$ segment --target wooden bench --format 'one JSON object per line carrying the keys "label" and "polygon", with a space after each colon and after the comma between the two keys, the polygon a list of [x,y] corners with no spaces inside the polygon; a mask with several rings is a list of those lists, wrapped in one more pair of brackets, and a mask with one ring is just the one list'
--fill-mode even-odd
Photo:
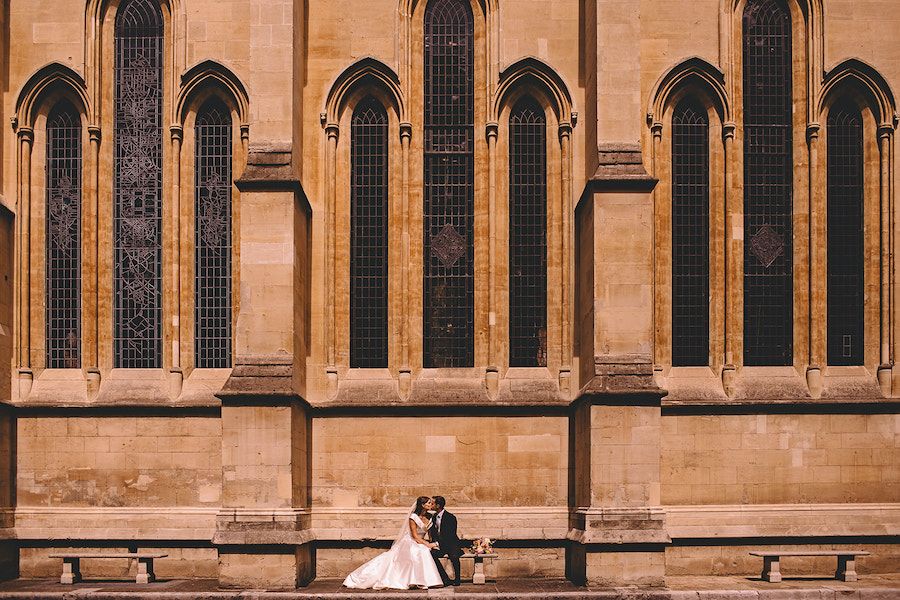
{"label": "wooden bench", "polygon": [[783,581],[780,570],[780,556],[799,556],[803,557],[826,556],[837,556],[837,566],[835,578],[848,582],[857,581],[857,574],[855,570],[855,556],[865,556],[871,553],[860,550],[825,550],[821,551],[759,551],[749,552],[750,555],[763,557],[764,563],[761,576],[764,581],[777,582]]}
{"label": "wooden bench", "polygon": [[111,553],[102,553],[96,554],[71,552],[50,554],[50,558],[60,558],[64,561],[60,584],[72,584],[81,581],[80,559],[98,559],[117,558],[138,559],[138,568],[135,580],[137,584],[146,584],[154,580],[153,559],[167,557],[167,554],[159,553]]}
{"label": "wooden bench", "polygon": [[473,576],[472,584],[481,585],[485,584],[484,561],[485,558],[493,559],[498,557],[497,553],[483,554],[465,553],[459,558],[464,559],[473,559],[474,563]]}

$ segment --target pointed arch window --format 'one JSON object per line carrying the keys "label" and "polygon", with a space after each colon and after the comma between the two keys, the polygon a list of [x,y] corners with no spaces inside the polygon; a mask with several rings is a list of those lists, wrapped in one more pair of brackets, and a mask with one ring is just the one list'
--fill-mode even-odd
{"label": "pointed arch window", "polygon": [[779,0],[748,0],[743,16],[744,173],[744,365],[792,365],[793,292],[792,269],[792,152],[791,15]]}
{"label": "pointed arch window", "polygon": [[81,364],[81,303],[82,145],[82,128],[80,116],[72,104],[64,100],[54,107],[47,120],[46,189],[46,363],[47,368],[79,368]]}
{"label": "pointed arch window", "polygon": [[547,194],[546,117],[543,109],[534,99],[525,97],[515,105],[510,116],[509,179],[509,230],[510,366],[530,367],[547,366]]}
{"label": "pointed arch window", "polygon": [[709,364],[709,279],[710,271],[709,238],[709,121],[706,109],[693,98],[686,98],[677,105],[672,118],[672,362],[673,366],[700,366]]}
{"label": "pointed arch window", "polygon": [[863,365],[864,321],[864,247],[862,118],[859,108],[848,102],[832,107],[827,124],[827,348],[829,365]]}
{"label": "pointed arch window", "polygon": [[156,0],[129,0],[120,6],[115,23],[115,75],[114,252],[114,348],[115,366],[123,368],[161,368],[162,342],[162,296],[161,292],[162,236],[162,124],[163,18]]}
{"label": "pointed arch window", "polygon": [[383,105],[369,96],[354,109],[351,126],[351,196],[350,221],[350,366],[354,368],[386,368],[388,364],[388,139],[388,117]]}
{"label": "pointed arch window", "polygon": [[230,111],[220,100],[212,99],[199,110],[196,121],[195,168],[195,365],[200,368],[226,368],[231,366],[232,342],[232,194],[232,123]]}
{"label": "pointed arch window", "polygon": [[425,16],[424,73],[425,138],[424,159],[424,303],[423,334],[425,367],[470,367],[474,365],[474,26],[471,7],[467,0],[434,0],[428,4]]}

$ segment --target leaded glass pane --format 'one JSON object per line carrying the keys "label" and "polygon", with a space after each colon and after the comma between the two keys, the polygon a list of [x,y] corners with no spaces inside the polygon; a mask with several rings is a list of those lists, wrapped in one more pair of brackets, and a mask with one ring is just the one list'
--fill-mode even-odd
{"label": "leaded glass pane", "polygon": [[709,364],[709,124],[706,110],[693,99],[686,99],[676,107],[672,122],[672,364],[676,366],[699,366]]}
{"label": "leaded glass pane", "polygon": [[80,115],[70,103],[63,101],[52,110],[47,122],[46,183],[46,326],[47,368],[79,368],[81,361],[81,235],[82,131]]}
{"label": "leaded glass pane", "polygon": [[218,100],[213,100],[202,107],[198,114],[196,124],[195,177],[195,365],[201,368],[226,368],[231,366],[232,337],[231,333],[232,315],[232,205],[231,198],[232,176],[232,126],[230,110]]}
{"label": "leaded glass pane", "polygon": [[510,366],[537,367],[547,365],[547,242],[546,127],[544,110],[532,98],[525,98],[516,104],[510,117],[509,197],[509,275],[510,279],[509,306]]}
{"label": "leaded glass pane", "polygon": [[116,17],[115,46],[116,53],[115,74],[114,265],[114,344],[115,366],[123,368],[160,368],[162,359],[161,276],[162,248],[162,107],[163,37],[162,15],[155,0],[131,0],[122,4]]}
{"label": "leaded glass pane", "polygon": [[746,365],[792,365],[793,292],[792,281],[792,146],[791,19],[787,8],[778,0],[749,0],[743,16],[744,169],[744,359]]}
{"label": "leaded glass pane", "polygon": [[367,98],[357,106],[353,116],[351,131],[351,146],[350,313],[350,366],[361,368],[383,368],[388,366],[387,300],[388,296],[388,161],[387,114],[383,106],[372,98]]}
{"label": "leaded glass pane", "polygon": [[833,107],[830,112],[827,124],[827,346],[829,365],[862,365],[864,358],[864,251],[862,119],[859,109],[849,103]]}
{"label": "leaded glass pane", "polygon": [[473,243],[474,207],[474,32],[471,8],[466,0],[436,0],[429,3],[425,17],[425,46],[424,75],[425,88],[424,217],[424,367],[471,367],[474,363],[474,247]]}

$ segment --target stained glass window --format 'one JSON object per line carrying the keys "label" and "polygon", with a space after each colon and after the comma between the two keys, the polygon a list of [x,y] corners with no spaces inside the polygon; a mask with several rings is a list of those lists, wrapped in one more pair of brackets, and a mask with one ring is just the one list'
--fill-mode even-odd
{"label": "stained glass window", "polygon": [[350,367],[381,368],[388,366],[388,333],[387,310],[388,288],[388,161],[387,114],[383,106],[371,97],[359,104],[354,111],[351,130],[350,319]]}
{"label": "stained glass window", "polygon": [[471,367],[474,363],[474,84],[474,28],[471,8],[467,0],[433,0],[427,7],[425,17],[425,49],[424,70],[425,106],[424,193],[424,367]]}
{"label": "stained glass window", "polygon": [[709,361],[709,127],[707,111],[695,99],[688,98],[678,104],[672,117],[672,364],[676,366],[696,366],[707,365]]}
{"label": "stained glass window", "polygon": [[198,113],[196,124],[195,165],[195,361],[198,368],[225,368],[231,366],[232,281],[232,205],[231,198],[232,176],[232,123],[229,109],[218,100],[212,100],[203,106]]}
{"label": "stained glass window", "polygon": [[524,98],[516,104],[510,116],[509,179],[509,306],[510,366],[534,367],[547,365],[547,244],[546,119],[542,108],[533,98]]}
{"label": "stained glass window", "polygon": [[831,108],[827,124],[827,339],[828,365],[863,365],[864,319],[864,251],[862,118],[859,109],[848,102]]}
{"label": "stained glass window", "polygon": [[46,338],[47,368],[79,368],[81,356],[81,239],[82,128],[79,114],[69,102],[63,100],[51,111],[47,123],[46,190]]}
{"label": "stained glass window", "polygon": [[792,365],[793,290],[792,275],[792,150],[791,19],[789,11],[779,0],[749,0],[743,16],[744,177],[744,365]]}
{"label": "stained glass window", "polygon": [[161,282],[162,247],[162,86],[163,62],[163,22],[160,8],[155,0],[129,0],[121,5],[116,17],[115,36],[115,79],[114,254],[114,344],[115,366],[123,368],[160,368],[162,356],[162,305]]}

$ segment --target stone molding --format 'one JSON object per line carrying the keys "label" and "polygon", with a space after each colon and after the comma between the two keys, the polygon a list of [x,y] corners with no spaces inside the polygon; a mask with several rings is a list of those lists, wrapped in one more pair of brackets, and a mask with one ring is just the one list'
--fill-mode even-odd
{"label": "stone molding", "polygon": [[592,507],[576,509],[571,517],[575,527],[566,535],[567,539],[583,544],[662,544],[669,543],[671,539],[666,530],[666,511],[661,507]]}
{"label": "stone molding", "polygon": [[290,142],[274,142],[266,144],[254,144],[249,147],[246,167],[242,175],[234,183],[240,192],[249,191],[290,191],[295,193],[302,199],[301,203],[307,214],[311,214],[311,209],[299,179],[292,164],[292,146]]}
{"label": "stone molding", "polygon": [[651,191],[659,181],[647,172],[643,164],[641,148],[640,144],[622,143],[604,143],[599,145],[598,152],[598,168],[588,181],[588,188],[597,191]]}
{"label": "stone molding", "polygon": [[[570,509],[564,506],[532,507],[450,507],[459,518],[461,538],[465,539],[484,535],[509,540],[562,540],[567,538],[583,543],[624,543],[627,532],[637,530],[619,526],[641,519],[652,522],[665,518],[665,528],[661,533],[672,539],[709,539],[859,536],[900,536],[900,503],[857,503],[851,504],[680,505],[630,508],[624,507]],[[325,507],[270,509],[244,509],[207,507],[22,507],[0,509],[0,523],[9,526],[0,530],[0,539],[14,537],[21,540],[93,540],[146,539],[208,541],[220,544],[302,544],[312,540],[339,541],[392,541],[405,510],[388,507]],[[283,522],[292,524],[308,518],[311,526],[305,530],[267,531],[269,541],[256,541],[251,534],[242,541],[236,536],[220,536],[215,527],[223,518],[255,524]],[[609,525],[602,536],[582,536],[584,528],[567,529],[570,516],[577,522],[578,518],[604,520]]]}
{"label": "stone molding", "polygon": [[317,538],[309,528],[310,510],[305,508],[223,508],[216,514],[216,531],[212,540],[215,545],[302,545]]}
{"label": "stone molding", "polygon": [[284,398],[289,399],[300,398],[293,388],[293,355],[283,355],[238,357],[230,375],[221,391],[215,395],[226,402],[233,401],[248,401],[269,398]]}
{"label": "stone molding", "polygon": [[659,388],[655,381],[652,363],[648,355],[638,354],[628,354],[624,355],[606,355],[594,357],[594,376],[582,386],[581,397],[623,396],[644,397],[658,401],[667,394],[666,390]]}

